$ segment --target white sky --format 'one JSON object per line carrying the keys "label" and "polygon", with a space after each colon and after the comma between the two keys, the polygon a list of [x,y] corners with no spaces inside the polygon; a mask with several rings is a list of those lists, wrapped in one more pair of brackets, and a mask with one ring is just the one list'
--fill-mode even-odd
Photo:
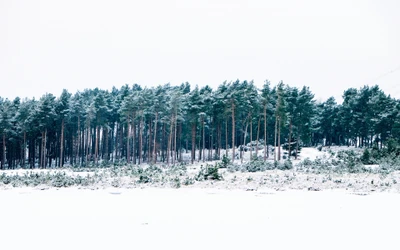
{"label": "white sky", "polygon": [[400,2],[396,0],[341,0],[331,1],[309,0],[284,0],[278,1],[258,0],[174,0],[121,1],[79,0],[58,1],[52,0],[34,1],[0,0],[0,96],[12,99],[16,97],[39,97],[47,92],[59,95],[64,87],[73,93],[86,88],[96,88],[109,89],[113,86],[119,87],[126,83],[130,84],[137,83],[143,86],[153,86],[169,82],[174,85],[189,81],[192,86],[208,84],[215,88],[225,80],[253,80],[260,87],[267,78],[274,84],[281,80],[292,86],[309,86],[319,100],[332,96],[340,98],[344,90],[350,87],[358,88],[366,84],[379,84],[384,91],[400,98],[400,14]]}

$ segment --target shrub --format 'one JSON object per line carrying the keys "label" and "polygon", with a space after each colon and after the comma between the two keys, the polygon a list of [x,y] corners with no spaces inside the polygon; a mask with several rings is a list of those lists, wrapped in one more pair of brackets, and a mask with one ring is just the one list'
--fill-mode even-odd
{"label": "shrub", "polygon": [[120,187],[121,185],[121,180],[118,178],[114,178],[111,183],[111,187],[112,186],[116,188]]}
{"label": "shrub", "polygon": [[[177,164],[179,165],[174,165],[168,170],[168,174],[175,174],[181,176],[185,175],[187,171],[187,170],[186,166],[182,164]],[[162,171],[160,168],[161,171],[160,174]]]}
{"label": "shrub", "polygon": [[371,158],[371,154],[369,150],[370,149],[365,148],[362,155],[360,159],[362,163],[367,165],[368,164],[373,164],[373,162]]}
{"label": "shrub", "polygon": [[244,164],[243,168],[244,166],[243,170],[249,172],[257,172],[264,171],[266,170],[265,166],[264,161],[261,160],[256,157],[257,158],[253,158],[252,161],[249,162],[245,164]]}
{"label": "shrub", "polygon": [[75,183],[72,177],[71,177],[67,175],[63,172],[58,172],[52,176],[52,178],[51,185],[55,187],[66,187],[74,185]]}
{"label": "shrub", "polygon": [[186,178],[183,182],[183,183],[185,186],[192,185],[196,182],[195,181],[193,178],[187,177]]}
{"label": "shrub", "polygon": [[147,183],[151,182],[151,178],[148,176],[143,174],[142,173],[139,177],[138,183]]}
{"label": "shrub", "polygon": [[346,169],[351,173],[361,172],[365,172],[366,170],[364,166],[362,165],[361,158],[354,150],[342,150],[337,153],[337,156],[340,161],[339,166]]}
{"label": "shrub", "polygon": [[224,154],[222,158],[221,162],[219,166],[221,168],[227,168],[231,163],[230,157],[229,159],[225,154]]}
{"label": "shrub", "polygon": [[221,174],[218,173],[218,165],[213,166],[207,164],[205,168],[202,166],[199,172],[195,178],[196,181],[211,180],[221,180],[223,179]]}
{"label": "shrub", "polygon": [[274,161],[274,165],[276,169],[283,170],[289,170],[293,168],[293,165],[291,161],[289,160],[285,160],[284,162],[276,161]]}
{"label": "shrub", "polygon": [[78,175],[78,176],[75,177],[75,183],[76,185],[87,186],[90,184],[90,177],[88,174],[86,177],[82,177]]}
{"label": "shrub", "polygon": [[171,183],[172,187],[176,188],[180,188],[181,187],[181,183],[179,177],[175,176],[177,177],[171,179]]}

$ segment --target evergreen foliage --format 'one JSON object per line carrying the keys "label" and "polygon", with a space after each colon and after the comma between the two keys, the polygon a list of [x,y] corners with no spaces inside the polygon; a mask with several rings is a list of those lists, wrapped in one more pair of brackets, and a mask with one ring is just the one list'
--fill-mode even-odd
{"label": "evergreen foliage", "polygon": [[[268,145],[276,145],[275,155],[277,161],[281,158],[281,145],[289,152],[289,157],[297,157],[302,146],[315,146],[346,145],[366,148],[361,158],[362,162],[367,164],[378,163],[385,159],[395,159],[399,156],[400,120],[400,101],[386,94],[376,86],[366,86],[360,89],[349,88],[343,92],[343,104],[338,104],[333,97],[323,102],[316,102],[313,94],[308,87],[299,88],[286,85],[282,82],[273,87],[267,80],[260,90],[250,81],[236,81],[224,82],[214,90],[208,86],[191,88],[190,84],[186,82],[180,86],[162,85],[150,88],[143,88],[139,85],[125,85],[118,89],[114,87],[111,91],[97,89],[89,89],[72,94],[65,90],[58,98],[50,94],[43,95],[39,100],[16,98],[12,101],[0,97],[0,155],[1,169],[29,168],[49,168],[69,166],[82,167],[148,163],[155,164],[161,162],[168,165],[175,165],[179,162],[209,161],[215,159],[224,159],[222,167],[227,167],[248,153],[251,160],[263,162],[270,158]],[[191,151],[191,159],[184,159],[181,153]],[[220,150],[225,150],[226,154],[222,158]]]}

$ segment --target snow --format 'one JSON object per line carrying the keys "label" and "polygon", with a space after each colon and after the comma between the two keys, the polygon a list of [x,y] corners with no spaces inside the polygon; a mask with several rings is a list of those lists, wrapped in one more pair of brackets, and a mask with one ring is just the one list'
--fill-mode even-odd
{"label": "snow", "polygon": [[373,193],[366,195],[357,195],[341,190],[331,190],[318,192],[300,191],[279,191],[263,189],[253,192],[207,188],[164,189],[160,188],[132,189],[118,189],[112,188],[93,190],[73,188],[40,190],[33,188],[17,188],[0,191],[0,214],[1,218],[0,235],[1,249],[189,249],[397,249],[397,231],[395,227],[400,223],[400,195],[396,193]]}

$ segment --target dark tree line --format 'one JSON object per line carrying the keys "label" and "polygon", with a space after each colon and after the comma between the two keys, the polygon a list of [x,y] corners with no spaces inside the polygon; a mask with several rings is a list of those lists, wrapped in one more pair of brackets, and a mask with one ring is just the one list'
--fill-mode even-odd
{"label": "dark tree line", "polygon": [[[61,167],[65,164],[76,166],[94,166],[116,162],[123,162],[136,164],[161,162],[172,164],[182,161],[182,153],[191,151],[191,162],[220,159],[223,152],[234,161],[236,158],[243,159],[244,150],[241,146],[253,141],[258,145],[250,150],[250,157],[261,148],[267,149],[271,145],[276,148],[274,160],[281,160],[281,144],[288,145],[289,155],[297,157],[299,146],[326,145],[354,145],[360,147],[373,147],[382,148],[390,138],[397,140],[400,138],[400,102],[386,94],[376,86],[357,89],[351,88],[343,92],[343,104],[337,104],[333,97],[322,103],[316,103],[314,96],[308,87],[298,88],[285,85],[282,81],[273,87],[267,80],[260,90],[251,82],[238,80],[233,82],[224,82],[214,90],[207,86],[200,88],[196,86],[192,89],[188,82],[178,86],[164,85],[152,88],[143,88],[137,84],[107,91],[99,89],[90,89],[72,94],[65,90],[58,98],[50,94],[44,94],[39,100],[15,98],[11,101],[0,97],[0,151],[1,169],[22,167],[31,168]],[[269,150],[263,150],[262,156],[264,160],[270,157]]]}

